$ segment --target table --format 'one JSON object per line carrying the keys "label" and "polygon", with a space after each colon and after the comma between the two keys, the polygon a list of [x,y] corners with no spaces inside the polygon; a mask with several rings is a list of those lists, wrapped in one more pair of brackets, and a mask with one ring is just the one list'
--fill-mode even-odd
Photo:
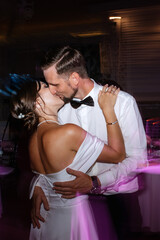
{"label": "table", "polygon": [[[7,175],[11,174],[14,170],[14,168],[6,166],[2,166],[4,165],[0,166],[0,177],[1,179],[0,180]],[[2,217],[3,209],[2,199],[1,192],[1,180],[0,183],[0,219]]]}
{"label": "table", "polygon": [[152,232],[160,232],[160,158],[153,158],[149,160],[149,166],[145,168],[138,170],[143,173],[144,181],[144,188],[139,194],[139,200],[142,217],[142,228],[147,229]]}

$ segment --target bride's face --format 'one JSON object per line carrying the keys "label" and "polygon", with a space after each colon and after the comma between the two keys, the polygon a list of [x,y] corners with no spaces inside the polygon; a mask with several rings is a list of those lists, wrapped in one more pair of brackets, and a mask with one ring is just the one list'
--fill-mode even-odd
{"label": "bride's face", "polygon": [[37,84],[38,94],[43,101],[46,107],[48,108],[52,108],[54,109],[55,107],[59,109],[64,105],[64,101],[61,99],[56,95],[51,93],[49,89],[48,84],[43,82],[40,82],[40,89],[39,91],[39,86],[37,82]]}

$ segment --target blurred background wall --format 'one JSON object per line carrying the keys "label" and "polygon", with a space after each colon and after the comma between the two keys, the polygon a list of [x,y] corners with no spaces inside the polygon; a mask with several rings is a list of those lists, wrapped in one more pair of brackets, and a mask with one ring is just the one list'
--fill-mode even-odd
{"label": "blurred background wall", "polygon": [[[4,92],[6,85],[10,87],[10,81],[8,77],[9,73],[26,74],[30,74],[36,77],[42,77],[42,73],[39,66],[41,57],[46,50],[51,47],[63,46],[68,44],[79,49],[84,54],[87,64],[89,75],[99,82],[102,78],[106,80],[114,80],[126,91],[132,94],[136,98],[145,124],[146,119],[160,116],[160,71],[159,67],[160,61],[160,18],[159,20],[160,4],[155,1],[130,1],[129,3],[125,1],[82,1],[69,1],[62,3],[59,1],[42,1],[30,0],[12,1],[6,0],[0,2],[0,24],[1,28],[0,35],[0,137],[1,139],[8,119],[9,109],[9,98]],[[9,138],[9,130],[7,129],[5,134],[5,138]]]}

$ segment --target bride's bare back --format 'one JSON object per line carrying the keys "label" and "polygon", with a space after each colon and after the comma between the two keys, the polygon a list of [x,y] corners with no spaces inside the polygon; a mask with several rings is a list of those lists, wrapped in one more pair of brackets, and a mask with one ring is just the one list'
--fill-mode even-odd
{"label": "bride's bare back", "polygon": [[76,153],[78,150],[86,135],[86,132],[78,126],[71,124],[59,125],[50,123],[46,123],[38,127],[40,128],[31,136],[29,145],[29,149],[31,165],[32,170],[42,173],[46,174],[50,173],[54,173],[60,171],[72,163]]}

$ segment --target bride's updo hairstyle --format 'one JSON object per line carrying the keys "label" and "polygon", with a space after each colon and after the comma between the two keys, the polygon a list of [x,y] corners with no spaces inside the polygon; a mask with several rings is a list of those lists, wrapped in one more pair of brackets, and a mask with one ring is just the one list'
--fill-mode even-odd
{"label": "bride's updo hairstyle", "polygon": [[[17,90],[17,94],[12,97],[11,102],[11,113],[13,117],[22,121],[23,119],[24,123],[24,126],[26,126],[28,130],[32,130],[37,127],[38,121],[38,116],[36,113],[35,109],[35,105],[36,99],[38,95],[38,91],[40,90],[40,82],[38,81],[32,80],[28,80],[21,84],[20,89]],[[37,89],[37,82],[39,86]]]}

